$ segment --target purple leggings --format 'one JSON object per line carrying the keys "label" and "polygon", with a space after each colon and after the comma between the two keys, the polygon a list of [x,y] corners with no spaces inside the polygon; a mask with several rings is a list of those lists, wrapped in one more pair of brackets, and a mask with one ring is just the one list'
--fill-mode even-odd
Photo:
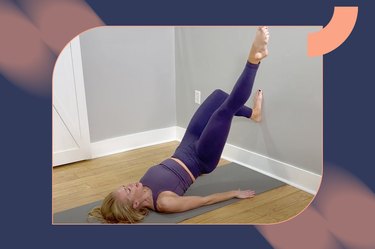
{"label": "purple leggings", "polygon": [[252,110],[244,105],[249,98],[251,93],[256,73],[259,66],[251,63],[247,62],[245,68],[233,88],[229,95],[221,90],[216,90],[208,96],[206,100],[202,103],[193,116],[189,124],[182,140],[175,152],[173,156],[179,159],[185,163],[195,177],[213,171],[216,167],[221,157],[230,129],[232,120],[234,116],[243,116],[248,118],[252,115]]}

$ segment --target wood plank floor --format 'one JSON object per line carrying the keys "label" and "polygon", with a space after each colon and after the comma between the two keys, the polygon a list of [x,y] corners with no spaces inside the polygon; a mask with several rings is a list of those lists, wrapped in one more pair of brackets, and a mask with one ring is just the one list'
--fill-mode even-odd
{"label": "wood plank floor", "polygon": [[[179,142],[171,142],[143,148],[99,158],[66,165],[53,168],[53,185],[53,211],[54,213],[93,202],[102,199],[111,191],[115,189],[122,184],[139,180],[150,166],[157,164],[171,156]],[[250,199],[241,200],[237,202],[215,210],[192,218],[184,221],[181,223],[201,223],[206,224],[227,223],[236,224],[240,223],[257,224],[274,223],[289,219],[302,211],[313,200],[313,195],[288,185],[286,185],[258,195]],[[219,166],[224,166],[230,162],[221,159]]]}

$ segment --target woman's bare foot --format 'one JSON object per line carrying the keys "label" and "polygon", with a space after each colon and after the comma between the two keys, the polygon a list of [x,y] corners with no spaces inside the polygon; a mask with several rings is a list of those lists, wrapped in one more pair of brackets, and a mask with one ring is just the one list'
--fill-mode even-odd
{"label": "woman's bare foot", "polygon": [[252,114],[250,118],[252,120],[256,122],[260,122],[262,118],[262,114],[261,112],[262,106],[262,102],[263,94],[261,90],[258,90],[256,93],[254,101],[254,105],[252,110]]}
{"label": "woman's bare foot", "polygon": [[266,26],[261,26],[257,28],[256,35],[249,54],[248,61],[253,64],[259,64],[260,61],[268,55],[268,51],[267,46],[269,39],[269,34],[268,27]]}

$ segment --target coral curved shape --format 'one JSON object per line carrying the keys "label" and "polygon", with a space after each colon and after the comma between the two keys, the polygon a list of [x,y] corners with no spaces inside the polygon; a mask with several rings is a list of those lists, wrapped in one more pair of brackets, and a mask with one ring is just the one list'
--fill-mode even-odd
{"label": "coral curved shape", "polygon": [[318,56],[326,54],[332,51],[338,47],[348,38],[352,31],[355,25],[357,19],[358,11],[358,7],[356,6],[351,7],[346,6],[342,7],[335,7],[333,15],[329,23],[323,29],[318,32],[313,32],[308,35],[308,56]]}

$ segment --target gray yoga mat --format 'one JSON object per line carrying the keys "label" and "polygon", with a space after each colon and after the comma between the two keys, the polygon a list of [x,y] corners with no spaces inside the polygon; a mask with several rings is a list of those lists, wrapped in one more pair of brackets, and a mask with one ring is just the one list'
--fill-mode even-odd
{"label": "gray yoga mat", "polygon": [[[230,164],[225,166],[216,168],[212,173],[206,175],[200,176],[184,195],[195,195],[202,196],[220,192],[238,189],[250,189],[255,190],[257,194],[279,187],[285,184],[285,183],[262,174],[250,169],[231,162]],[[224,202],[202,207],[182,213],[164,214],[152,212],[143,220],[143,223],[177,223],[204,213],[230,204],[239,200],[240,199],[232,199]],[[92,208],[101,204],[101,201],[97,201],[89,204],[74,208],[54,214],[53,223],[100,223],[94,219],[88,219],[87,214]]]}

